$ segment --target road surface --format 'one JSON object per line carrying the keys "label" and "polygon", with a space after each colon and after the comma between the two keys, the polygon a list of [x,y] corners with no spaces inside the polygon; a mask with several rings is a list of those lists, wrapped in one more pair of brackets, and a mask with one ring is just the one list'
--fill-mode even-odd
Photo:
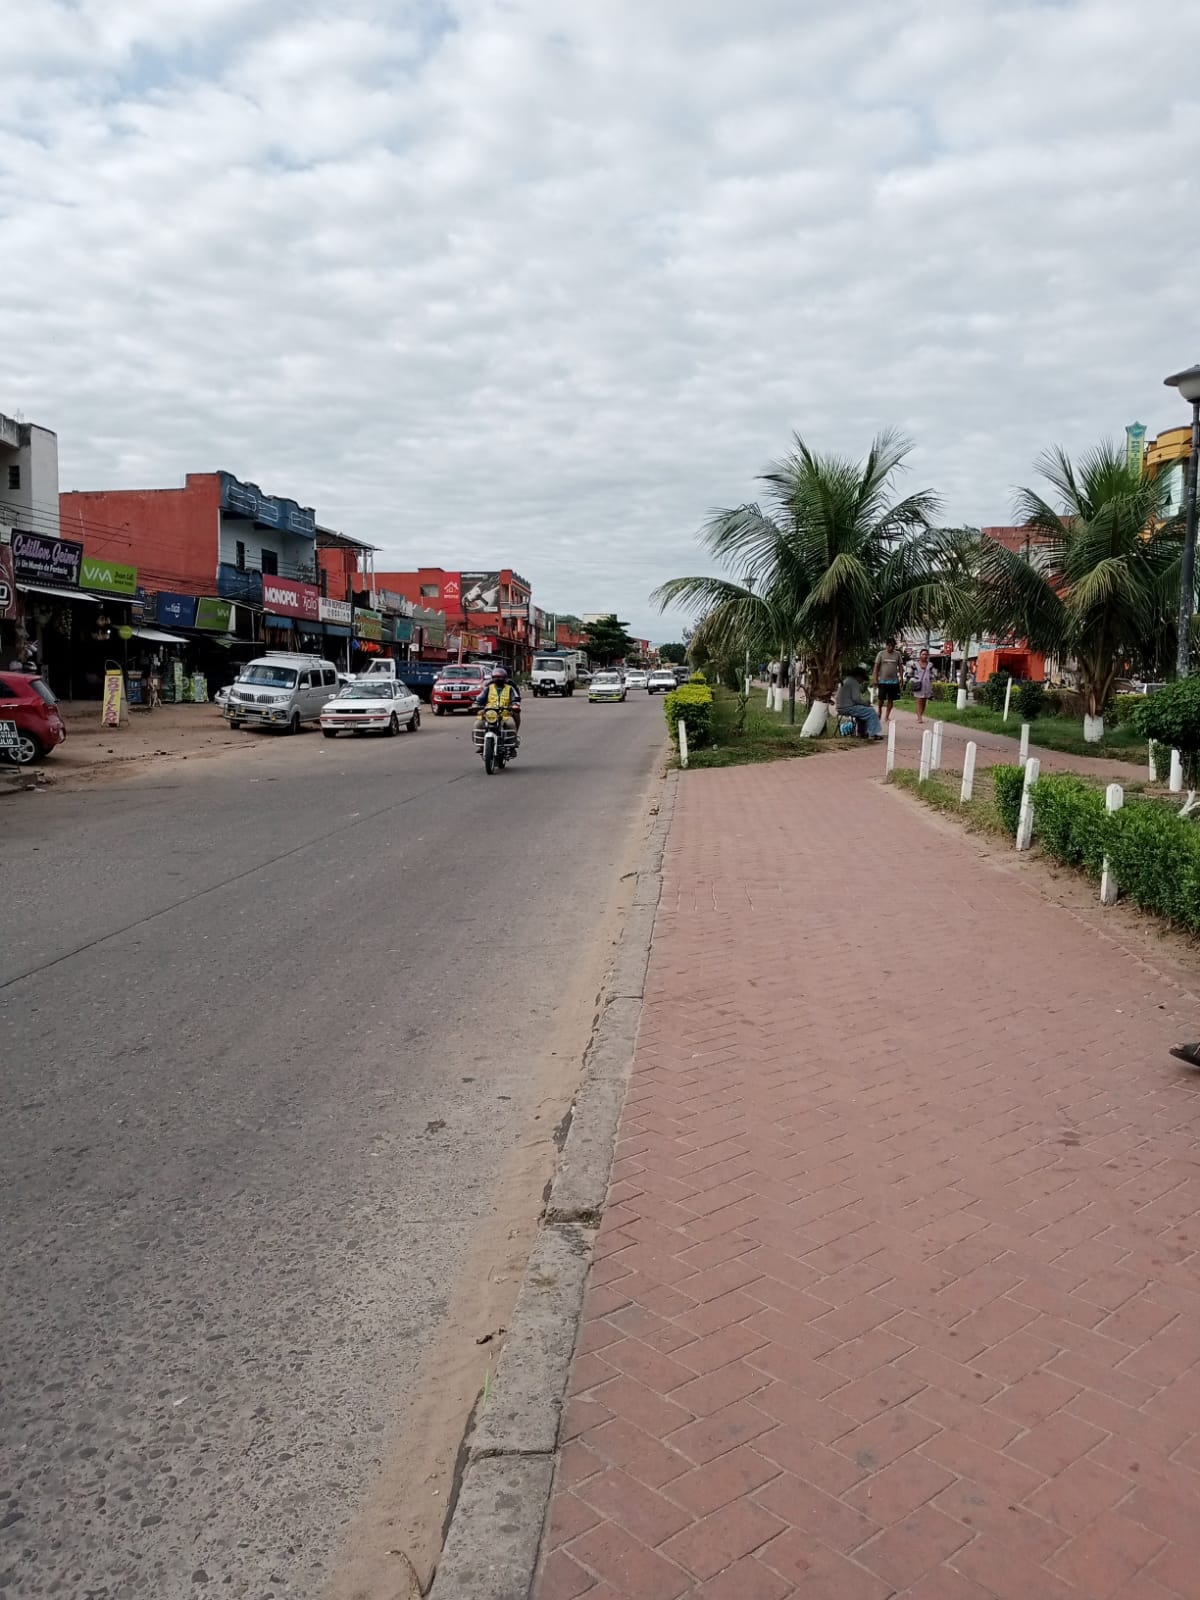
{"label": "road surface", "polygon": [[539,700],[527,708],[523,754],[511,771],[488,778],[470,750],[467,719],[434,720],[393,740],[247,737],[248,747],[74,792],[25,793],[2,800],[6,928],[0,969],[0,1595],[85,1597],[406,1595],[409,1556],[419,1568],[435,1546],[463,1417],[489,1358],[487,1345],[510,1305],[586,1040],[665,746],[661,704],[639,695],[622,707]]}

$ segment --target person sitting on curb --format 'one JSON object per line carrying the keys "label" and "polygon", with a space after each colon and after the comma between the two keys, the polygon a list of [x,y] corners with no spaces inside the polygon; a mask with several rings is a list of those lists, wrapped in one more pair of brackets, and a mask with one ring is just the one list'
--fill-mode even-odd
{"label": "person sitting on curb", "polygon": [[879,715],[863,693],[863,687],[869,676],[867,668],[861,664],[846,674],[837,692],[835,708],[839,717],[850,717],[857,723],[865,725],[868,735],[873,739],[879,739],[883,737]]}

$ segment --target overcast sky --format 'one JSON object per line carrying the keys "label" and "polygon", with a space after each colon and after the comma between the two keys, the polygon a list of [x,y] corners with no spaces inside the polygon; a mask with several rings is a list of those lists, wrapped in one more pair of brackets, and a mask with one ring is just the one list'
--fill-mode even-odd
{"label": "overcast sky", "polygon": [[876,428],[896,423],[917,441],[906,486],[939,489],[948,522],[1004,522],[1040,448],[1057,442],[1075,451],[1140,419],[1154,432],[1187,419],[1161,377],[1200,358],[1197,318],[1200,5],[1174,5],[1162,34],[1123,0],[338,0],[18,0],[5,16],[0,138],[0,408],[58,430],[63,488],[164,487],[218,466],[315,507],[321,520],[385,547],[381,565],[516,566],[547,610],[619,610],[640,635],[677,636],[680,618],[657,619],[646,594],[665,577],[706,568],[694,535],[707,510],[754,496],[754,476],[797,429],[817,446],[861,455]]}

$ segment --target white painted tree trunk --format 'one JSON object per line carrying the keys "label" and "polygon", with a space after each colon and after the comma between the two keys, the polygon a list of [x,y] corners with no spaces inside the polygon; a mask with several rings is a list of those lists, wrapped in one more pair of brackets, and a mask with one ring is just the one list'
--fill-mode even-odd
{"label": "white painted tree trunk", "polygon": [[1085,714],[1083,720],[1083,735],[1085,742],[1095,744],[1102,741],[1104,734],[1104,716],[1093,716]]}
{"label": "white painted tree trunk", "polygon": [[968,700],[968,693],[967,689],[963,687],[959,687],[956,697],[956,708],[960,711],[966,709]]}
{"label": "white painted tree trunk", "polygon": [[1170,793],[1181,793],[1183,789],[1183,773],[1181,756],[1178,750],[1172,749],[1171,754],[1168,787]]}
{"label": "white painted tree trunk", "polygon": [[815,698],[801,729],[801,736],[806,738],[822,736],[825,730],[829,712],[829,701]]}

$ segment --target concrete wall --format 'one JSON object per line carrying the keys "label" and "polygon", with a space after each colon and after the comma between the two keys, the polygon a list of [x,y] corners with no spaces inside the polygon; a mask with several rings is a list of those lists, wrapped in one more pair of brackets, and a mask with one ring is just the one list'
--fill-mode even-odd
{"label": "concrete wall", "polygon": [[137,566],[139,584],[151,591],[160,589],[191,594],[215,594],[220,491],[216,474],[191,474],[182,489],[74,491],[60,495],[62,536],[82,540],[87,554]]}
{"label": "concrete wall", "polygon": [[223,512],[219,516],[219,561],[236,566],[237,544],[241,540],[245,546],[245,564],[248,569],[261,570],[261,558],[263,550],[274,553],[278,560],[278,575],[289,579],[316,582],[315,544],[312,539],[259,525],[249,519]]}
{"label": "concrete wall", "polygon": [[[0,520],[52,538],[59,538],[59,480],[57,435],[52,431],[34,424],[12,423],[12,419],[4,418],[5,427],[0,428]],[[19,488],[9,489],[9,466],[16,466],[20,479]]]}

